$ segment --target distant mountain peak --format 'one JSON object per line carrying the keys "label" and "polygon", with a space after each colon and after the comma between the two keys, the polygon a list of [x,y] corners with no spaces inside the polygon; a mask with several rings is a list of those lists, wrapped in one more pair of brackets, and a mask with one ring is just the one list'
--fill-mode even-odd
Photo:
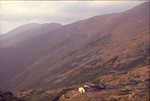
{"label": "distant mountain peak", "polygon": [[[149,4],[145,3],[124,12],[112,14],[108,14],[94,17],[63,26],[59,24],[55,23],[37,24],[30,24],[24,28],[16,30],[10,32],[10,35],[6,35],[4,40],[0,40],[0,81],[1,79],[0,87],[16,89],[45,88],[56,88],[68,86],[83,83],[87,81],[93,81],[99,76],[116,72],[127,72],[133,68],[137,68],[142,65],[147,65],[146,63],[147,59],[146,54],[149,49],[146,49],[149,39],[149,21],[147,13]],[[8,48],[3,48],[4,44]],[[34,26],[34,28],[30,27]]]}

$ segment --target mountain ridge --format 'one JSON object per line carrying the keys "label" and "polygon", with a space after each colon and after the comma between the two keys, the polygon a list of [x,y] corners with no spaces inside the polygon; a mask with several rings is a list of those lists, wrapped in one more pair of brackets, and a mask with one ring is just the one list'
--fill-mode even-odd
{"label": "mountain ridge", "polygon": [[[15,47],[13,51],[22,54],[20,57],[22,60],[26,59],[29,63],[25,64],[25,69],[15,75],[14,75],[13,79],[6,81],[3,86],[8,86],[5,88],[23,89],[27,89],[34,88],[32,89],[43,88],[55,88],[73,85],[83,83],[87,81],[91,81],[100,76],[105,75],[113,71],[115,72],[122,71],[127,71],[133,68],[136,68],[140,65],[147,65],[148,44],[149,40],[148,38],[149,28],[148,24],[149,18],[149,14],[147,9],[149,8],[149,3],[145,3],[130,10],[123,12],[115,14],[110,14],[99,16],[94,17],[67,25],[65,25],[55,30],[46,33],[29,41]],[[15,57],[16,54],[12,55],[7,49],[8,53],[4,48],[4,54],[7,54],[8,58],[10,56]],[[21,59],[14,59],[16,62]],[[1,52],[2,57],[5,57]],[[12,61],[11,59],[8,61]]]}

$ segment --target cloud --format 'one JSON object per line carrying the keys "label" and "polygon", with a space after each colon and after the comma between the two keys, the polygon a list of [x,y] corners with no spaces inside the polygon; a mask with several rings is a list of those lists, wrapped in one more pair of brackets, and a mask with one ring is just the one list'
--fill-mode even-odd
{"label": "cloud", "polygon": [[98,15],[106,14],[107,13],[120,12],[128,9],[142,2],[138,1],[134,1],[132,2],[126,1],[0,1],[0,12],[1,32],[4,33],[20,25],[30,23],[48,23],[55,22],[65,24],[71,23],[75,21]]}

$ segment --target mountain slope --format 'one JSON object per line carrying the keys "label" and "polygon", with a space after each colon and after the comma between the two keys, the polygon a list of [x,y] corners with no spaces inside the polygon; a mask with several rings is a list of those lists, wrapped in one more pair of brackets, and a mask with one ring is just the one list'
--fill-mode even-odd
{"label": "mountain slope", "polygon": [[6,34],[0,37],[0,66],[0,80],[4,81],[13,78],[13,76],[23,71],[25,71],[24,70],[28,64],[30,64],[37,58],[41,55],[44,55],[42,54],[38,54],[42,51],[46,51],[44,49],[42,50],[37,50],[36,47],[39,47],[32,40],[36,39],[37,37],[44,36],[42,35],[49,33],[47,32],[53,31],[61,27],[61,25],[59,24],[52,23],[50,24],[29,24],[21,26]]}
{"label": "mountain slope", "polygon": [[149,99],[149,66],[142,66],[139,68],[135,68],[132,70],[128,72],[117,73],[113,73],[99,77],[95,83],[91,83],[94,84],[99,84],[99,82],[105,84],[106,89],[101,89],[94,91],[96,90],[91,91],[87,91],[83,94],[81,95],[77,90],[77,88],[82,86],[84,85],[77,85],[73,87],[64,88],[52,90],[51,89],[41,90],[43,89],[37,90],[28,90],[20,92],[16,92],[16,94],[14,94],[20,98],[26,99],[24,100],[27,101],[68,101],[91,101],[99,100],[108,101],[132,101],[148,101]]}
{"label": "mountain slope", "polygon": [[24,25],[23,25],[7,33],[2,37],[0,37],[1,47],[4,48],[10,47],[14,47],[19,44],[23,42],[24,41],[31,40],[31,39],[40,35],[45,34],[56,29],[61,27],[61,25],[56,23],[45,24],[41,24],[32,23]]}
{"label": "mountain slope", "polygon": [[[63,26],[58,29],[37,37],[15,46],[10,52],[9,49],[11,48],[0,48],[3,50],[0,54],[2,58],[0,60],[6,62],[7,60],[4,61],[4,58],[14,57],[9,60],[9,65],[16,64],[22,57],[24,62],[19,64],[19,66],[25,66],[24,70],[20,72],[17,67],[18,72],[12,78],[5,81],[3,87],[10,88],[20,89],[41,88],[55,88],[73,85],[83,83],[87,81],[91,81],[98,77],[114,72],[130,71],[132,68],[136,68],[142,65],[147,65],[147,57],[149,45],[149,12],[148,14],[149,3],[144,3],[134,8],[124,12],[115,14],[110,14],[99,16],[94,17],[71,24]],[[6,66],[7,63],[3,65],[7,72],[13,73],[11,70],[15,70],[15,66],[10,70],[9,66]],[[14,60],[14,58],[19,52],[21,53],[25,52],[27,54],[19,54]],[[15,51],[17,53],[15,54],[11,51]],[[7,75],[3,75],[4,77],[3,78],[7,77]],[[30,58],[24,57],[26,56],[30,56]],[[18,68],[21,69],[22,67]]]}

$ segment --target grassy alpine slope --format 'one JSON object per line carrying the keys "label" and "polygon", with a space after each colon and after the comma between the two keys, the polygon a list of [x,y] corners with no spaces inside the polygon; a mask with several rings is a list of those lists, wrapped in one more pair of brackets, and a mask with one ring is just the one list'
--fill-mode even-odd
{"label": "grassy alpine slope", "polygon": [[[150,42],[149,35],[149,2],[147,2],[121,13],[113,14],[108,14],[100,16],[96,16],[91,18],[73,23],[68,25],[62,26],[55,30],[49,31],[44,34],[40,34],[36,37],[31,38],[27,41],[23,41],[20,43],[9,45],[0,45],[1,53],[0,52],[2,62],[5,69],[4,71],[11,69],[7,75],[3,72],[1,77],[8,77],[12,76],[12,78],[4,80],[6,82],[2,82],[1,87],[10,89],[15,90],[26,90],[21,93],[17,93],[17,96],[23,98],[28,101],[95,101],[99,100],[106,101],[148,101],[148,89],[149,77],[148,79],[149,71],[149,40]],[[90,82],[97,83],[102,82],[109,88],[102,91],[90,92],[86,94],[73,97],[71,96],[75,93],[79,93],[75,90],[71,90],[66,92],[61,95],[60,92],[64,89],[70,87],[78,87],[86,82]],[[15,57],[13,56],[17,54],[21,54],[14,58],[9,58],[9,56]],[[17,61],[24,61],[23,64]],[[9,65],[5,65],[10,61],[11,61]],[[17,71],[18,72],[14,72],[13,69]],[[21,68],[20,66],[24,66]]]}

